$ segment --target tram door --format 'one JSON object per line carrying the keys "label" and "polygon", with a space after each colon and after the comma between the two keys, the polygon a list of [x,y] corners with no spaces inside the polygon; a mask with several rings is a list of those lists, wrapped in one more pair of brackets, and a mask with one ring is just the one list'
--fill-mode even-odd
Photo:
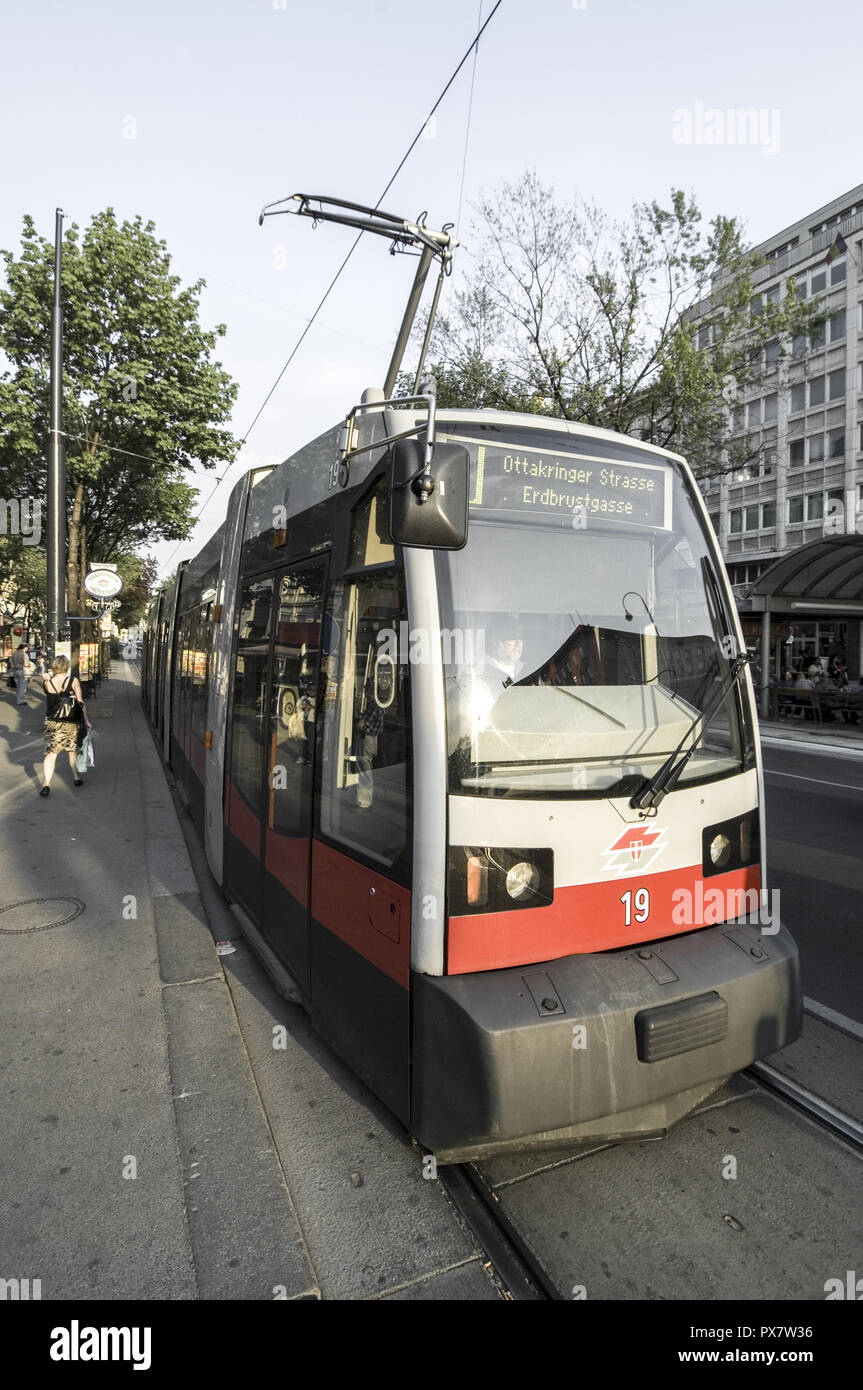
{"label": "tram door", "polygon": [[310,850],[319,646],[325,563],[316,560],[247,581],[242,587],[231,721],[231,750],[226,799],[226,858],[230,890],[257,925],[266,941],[304,991],[308,991]]}
{"label": "tram door", "polygon": [[262,933],[305,993],[309,986],[309,915],[312,815],[320,637],[326,564],[317,560],[277,575],[273,651],[269,688],[263,848],[263,896]]}
{"label": "tram door", "polygon": [[229,771],[226,783],[226,861],[231,891],[256,924],[260,923],[263,903],[261,853],[262,825],[265,805],[264,782],[267,745],[268,681],[274,585],[273,575],[245,581],[241,591],[231,716],[231,746]]}

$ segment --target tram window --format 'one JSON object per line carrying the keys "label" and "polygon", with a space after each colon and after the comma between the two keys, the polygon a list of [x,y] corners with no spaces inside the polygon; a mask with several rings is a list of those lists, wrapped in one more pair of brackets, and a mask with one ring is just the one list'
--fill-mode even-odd
{"label": "tram window", "polygon": [[394,563],[394,546],[389,532],[388,497],[385,480],[381,479],[375,487],[355,508],[352,524],[349,569],[364,568],[377,564]]}
{"label": "tram window", "polygon": [[270,764],[282,770],[283,783],[276,789],[272,779],[267,790],[268,802],[267,827],[281,834],[298,833],[307,822],[307,808],[310,802],[315,730],[320,625],[325,566],[318,564],[282,577],[273,658],[273,693],[270,730]]}
{"label": "tram window", "polygon": [[253,580],[244,585],[241,598],[231,726],[231,781],[234,788],[257,815],[263,811],[262,793],[266,707],[266,677],[273,593],[273,578]]}
{"label": "tram window", "polygon": [[403,578],[394,572],[334,585],[330,598],[327,627],[331,649],[323,653],[321,684],[324,725],[323,758],[320,811],[323,833],[393,870],[395,875],[409,840],[411,801],[409,765],[411,738],[407,653],[399,647],[400,623],[407,617]]}
{"label": "tram window", "polygon": [[211,625],[209,620],[210,604],[201,607],[197,615],[197,625],[194,638],[191,728],[194,735],[202,742],[205,734],[207,696],[206,692]]}

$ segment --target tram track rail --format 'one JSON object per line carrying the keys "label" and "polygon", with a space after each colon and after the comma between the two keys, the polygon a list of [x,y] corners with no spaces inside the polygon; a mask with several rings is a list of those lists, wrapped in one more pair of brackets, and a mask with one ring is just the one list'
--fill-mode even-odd
{"label": "tram track rail", "polygon": [[863,1158],[863,1124],[765,1062],[755,1062],[743,1074],[755,1081],[766,1091],[815,1122],[818,1126],[843,1142],[859,1157]]}
{"label": "tram track rail", "polygon": [[472,1164],[442,1166],[437,1173],[448,1195],[490,1263],[499,1282],[503,1285],[513,1301],[557,1301],[560,1296],[503,1210],[496,1197]]}
{"label": "tram track rail", "polygon": [[[529,1246],[506,1212],[495,1193],[475,1164],[441,1166],[439,1176],[450,1198],[491,1266],[498,1281],[513,1301],[560,1301],[561,1293],[543,1270],[539,1257]],[[742,1073],[764,1092],[778,1100],[790,1110],[806,1118],[823,1133],[838,1141],[858,1158],[863,1158],[863,1124],[766,1062],[755,1062]]]}

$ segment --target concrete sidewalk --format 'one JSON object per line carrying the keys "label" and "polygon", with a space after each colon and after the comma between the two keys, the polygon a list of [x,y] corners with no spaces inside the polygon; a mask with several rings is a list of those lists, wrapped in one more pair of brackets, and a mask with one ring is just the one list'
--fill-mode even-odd
{"label": "concrete sidewalk", "polygon": [[[423,1180],[420,1158],[403,1130],[310,1029],[304,1012],[277,996],[211,882],[195,876],[168,782],[140,706],[134,672],[115,661],[113,678],[87,707],[96,731],[95,767],[79,790],[59,757],[50,798],[39,798],[44,697],[35,685],[23,708],[4,689],[0,716],[0,1279],[41,1280],[42,1299],[500,1298],[500,1292],[438,1182]],[[236,954],[219,958],[213,936],[234,938]]]}

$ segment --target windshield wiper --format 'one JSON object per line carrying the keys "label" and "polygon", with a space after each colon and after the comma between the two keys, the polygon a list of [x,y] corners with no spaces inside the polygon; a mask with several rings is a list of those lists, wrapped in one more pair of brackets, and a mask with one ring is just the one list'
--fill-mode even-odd
{"label": "windshield wiper", "polygon": [[[708,727],[724,703],[727,695],[739,679],[742,672],[749,663],[748,653],[742,653],[730,661],[731,676],[723,685],[711,708],[696,715],[674,751],[651,778],[645,780],[639,791],[630,800],[629,805],[634,808],[643,809],[656,808],[676,783],[691,757],[703,739]],[[690,746],[680,757],[680,751],[699,723],[702,727]]]}

